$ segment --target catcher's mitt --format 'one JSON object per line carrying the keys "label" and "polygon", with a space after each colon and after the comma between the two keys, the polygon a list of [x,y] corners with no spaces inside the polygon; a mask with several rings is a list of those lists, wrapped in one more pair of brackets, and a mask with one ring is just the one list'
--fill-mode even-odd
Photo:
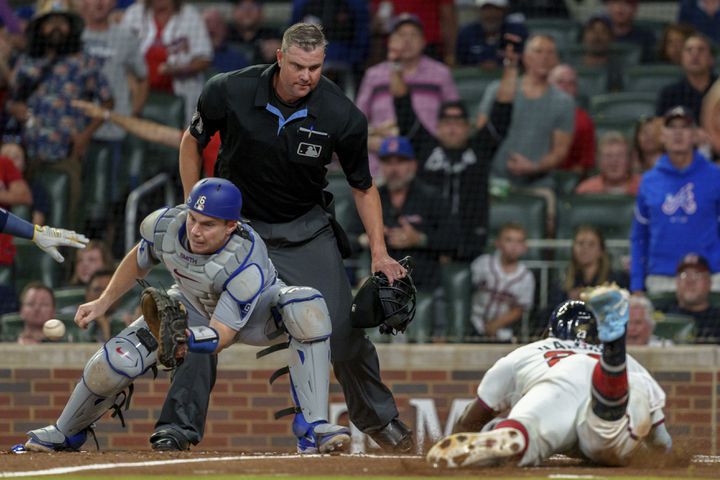
{"label": "catcher's mitt", "polygon": [[179,346],[186,343],[187,315],[184,305],[170,296],[165,292],[153,287],[149,287],[144,289],[141,295],[141,310],[150,331],[158,342],[157,357],[158,361],[164,366],[171,369],[178,367],[182,362],[184,358],[176,358],[177,351]]}

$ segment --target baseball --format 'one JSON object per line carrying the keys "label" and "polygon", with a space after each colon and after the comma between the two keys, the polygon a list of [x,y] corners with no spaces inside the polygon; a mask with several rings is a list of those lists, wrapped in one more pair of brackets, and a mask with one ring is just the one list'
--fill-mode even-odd
{"label": "baseball", "polygon": [[44,323],[43,328],[43,333],[49,340],[54,341],[61,340],[64,336],[66,331],[65,326],[61,320],[55,319],[50,319]]}

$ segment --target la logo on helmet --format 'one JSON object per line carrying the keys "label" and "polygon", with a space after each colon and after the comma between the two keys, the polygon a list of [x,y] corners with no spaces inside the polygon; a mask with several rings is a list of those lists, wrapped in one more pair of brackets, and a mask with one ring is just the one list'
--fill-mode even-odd
{"label": "la logo on helmet", "polygon": [[203,211],[205,206],[206,200],[206,196],[202,195],[197,200],[194,206],[195,211],[196,210]]}

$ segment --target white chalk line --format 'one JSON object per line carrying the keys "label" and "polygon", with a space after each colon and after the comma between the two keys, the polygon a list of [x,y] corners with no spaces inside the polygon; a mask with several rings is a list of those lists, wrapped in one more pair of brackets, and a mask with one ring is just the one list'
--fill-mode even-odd
{"label": "white chalk line", "polygon": [[[13,478],[33,476],[41,476],[58,475],[95,470],[103,470],[119,468],[127,468],[150,467],[178,464],[226,461],[261,460],[274,460],[308,458],[320,458],[324,455],[311,455],[290,454],[286,455],[253,455],[210,457],[185,459],[177,459],[135,462],[109,463],[95,464],[78,466],[58,467],[49,469],[32,471],[8,472],[0,472],[0,478]],[[418,456],[398,455],[384,455],[380,456],[364,455],[342,455],[340,456],[363,457],[368,457],[382,459],[418,459],[423,457]]]}
{"label": "white chalk line", "polygon": [[[85,471],[114,469],[119,468],[128,468],[151,467],[178,464],[215,462],[224,461],[271,460],[309,458],[319,458],[323,455],[309,455],[290,454],[286,455],[252,455],[173,459],[137,462],[105,463],[77,466],[59,467],[43,470],[12,472],[0,472],[0,478],[14,478],[34,476],[41,476],[60,475]],[[347,454],[339,456],[358,458],[358,457],[384,459],[419,459],[424,457],[419,456],[397,455],[377,455],[355,454]],[[696,455],[692,458],[692,463],[714,464],[720,462],[720,456]],[[606,478],[590,475],[551,474],[547,478],[558,479],[595,479]]]}

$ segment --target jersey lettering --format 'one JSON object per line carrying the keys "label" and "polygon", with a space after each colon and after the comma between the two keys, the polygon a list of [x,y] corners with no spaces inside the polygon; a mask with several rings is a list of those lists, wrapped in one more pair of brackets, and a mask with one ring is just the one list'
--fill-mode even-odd
{"label": "jersey lettering", "polygon": [[[553,367],[555,364],[561,360],[577,353],[571,350],[552,350],[544,353],[544,357],[547,362],[549,367]],[[596,353],[587,353],[585,354],[596,360],[600,360],[600,355]]]}

